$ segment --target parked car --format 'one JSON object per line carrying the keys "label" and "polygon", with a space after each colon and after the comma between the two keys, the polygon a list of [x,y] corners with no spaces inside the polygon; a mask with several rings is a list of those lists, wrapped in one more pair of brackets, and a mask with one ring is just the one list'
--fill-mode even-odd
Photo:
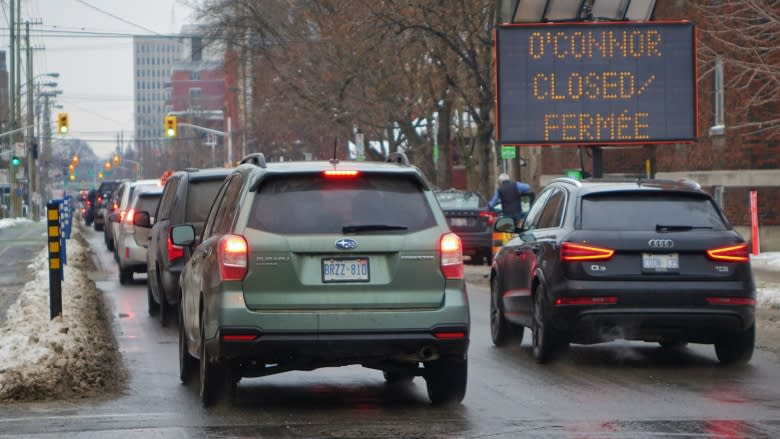
{"label": "parked car", "polygon": [[118,237],[121,225],[127,213],[133,192],[140,187],[150,187],[148,188],[160,187],[160,179],[145,179],[143,180],[135,180],[122,182],[119,187],[116,195],[115,202],[117,208],[109,216],[109,222],[110,228],[109,232],[111,244],[109,248],[113,249],[115,261],[119,264],[118,243]]}
{"label": "parked car", "polygon": [[135,234],[134,217],[135,212],[140,211],[155,212],[162,193],[162,188],[158,186],[142,186],[134,191],[127,213],[122,220],[119,229],[119,234],[116,242],[119,259],[119,276],[120,284],[132,283],[134,273],[147,273],[147,258],[148,236],[143,235],[144,229],[139,234]]}
{"label": "parked car", "polygon": [[503,246],[496,256],[490,273],[491,287],[490,315],[492,341],[500,347],[513,338],[522,337],[523,327],[531,328],[533,353],[537,362],[544,363],[569,343],[590,344],[622,339],[656,342],[665,348],[682,347],[688,342],[714,344],[717,357],[723,363],[744,363],[752,357],[755,340],[755,306],[756,292],[750,265],[749,246],[731,226],[713,199],[694,182],[635,179],[579,181],[567,178],[554,179],[541,193],[523,222],[516,227],[511,217],[497,220],[495,230],[517,232],[518,236]]}
{"label": "parked car", "polygon": [[288,371],[357,364],[383,371],[388,381],[412,380],[415,376],[424,376],[431,401],[437,404],[462,401],[466,390],[470,323],[460,239],[451,232],[426,178],[399,153],[390,156],[391,163],[322,161],[266,163],[261,153],[245,158],[222,185],[199,238],[196,227],[185,224],[172,228],[172,242],[194,252],[181,274],[180,335],[180,379],[185,383],[199,370],[201,399],[205,406],[211,404],[223,389],[233,391],[241,377],[255,377]]}
{"label": "parked car", "polygon": [[487,201],[477,192],[453,189],[434,191],[435,196],[443,211],[451,230],[459,236],[462,242],[464,255],[469,256],[472,263],[482,264],[484,260],[489,265],[492,261],[493,225],[498,215],[494,212],[489,210]]}
{"label": "parked car", "polygon": [[169,229],[176,225],[186,223],[193,224],[199,236],[211,205],[221,184],[230,171],[223,168],[189,169],[173,173],[166,181],[162,197],[156,213],[144,212],[148,216],[154,216],[155,220],[148,235],[150,240],[147,255],[147,280],[148,310],[150,315],[158,314],[161,324],[167,324],[169,307],[179,304],[179,275],[188,257],[182,248],[171,243]]}

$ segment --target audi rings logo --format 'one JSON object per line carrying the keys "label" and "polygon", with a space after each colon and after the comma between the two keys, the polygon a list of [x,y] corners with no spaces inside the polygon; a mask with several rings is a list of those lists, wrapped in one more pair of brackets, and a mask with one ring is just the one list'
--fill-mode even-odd
{"label": "audi rings logo", "polygon": [[673,248],[675,244],[673,240],[667,239],[652,239],[648,241],[649,247],[654,248],[669,249]]}

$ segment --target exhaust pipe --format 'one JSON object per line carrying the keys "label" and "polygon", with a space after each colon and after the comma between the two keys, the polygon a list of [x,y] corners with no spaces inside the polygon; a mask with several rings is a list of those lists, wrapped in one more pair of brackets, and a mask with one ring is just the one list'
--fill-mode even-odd
{"label": "exhaust pipe", "polygon": [[418,351],[418,357],[420,361],[429,361],[437,359],[440,356],[435,346],[427,345],[423,345]]}

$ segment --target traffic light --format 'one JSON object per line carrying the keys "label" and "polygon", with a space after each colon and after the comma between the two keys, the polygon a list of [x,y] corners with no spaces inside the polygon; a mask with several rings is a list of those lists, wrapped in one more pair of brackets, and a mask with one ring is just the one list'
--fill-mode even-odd
{"label": "traffic light", "polygon": [[21,162],[19,158],[20,157],[18,157],[14,155],[11,159],[11,166],[15,168],[19,166]]}
{"label": "traffic light", "polygon": [[169,138],[176,138],[177,124],[176,116],[165,116],[164,125],[165,132],[165,136]]}
{"label": "traffic light", "polygon": [[57,118],[57,132],[60,134],[66,134],[69,132],[68,119],[68,113],[60,112]]}

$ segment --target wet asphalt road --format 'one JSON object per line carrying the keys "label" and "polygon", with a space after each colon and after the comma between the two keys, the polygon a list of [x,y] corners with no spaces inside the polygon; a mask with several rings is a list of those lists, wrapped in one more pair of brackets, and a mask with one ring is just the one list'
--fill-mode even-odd
{"label": "wet asphalt road", "polygon": [[651,344],[623,342],[591,346],[574,346],[554,364],[541,366],[532,361],[527,330],[522,344],[498,349],[491,344],[489,332],[487,289],[471,286],[472,327],[468,392],[462,405],[446,408],[430,407],[421,377],[406,385],[386,385],[380,372],[358,367],[331,368],[308,372],[291,372],[267,377],[241,380],[236,401],[207,409],[201,408],[195,383],[183,387],[178,381],[176,324],[164,328],[146,313],[146,284],[141,274],[133,286],[120,287],[116,267],[99,234],[91,231],[85,233],[95,251],[101,270],[93,276],[113,306],[115,330],[129,376],[125,392],[90,401],[12,404],[0,406],[0,436],[65,437],[250,437],[427,438],[431,437],[506,438],[635,438],[640,437],[741,438],[780,437],[780,369],[776,355],[758,350],[749,366],[729,368],[718,365],[712,346],[692,345],[679,351],[666,352]]}

